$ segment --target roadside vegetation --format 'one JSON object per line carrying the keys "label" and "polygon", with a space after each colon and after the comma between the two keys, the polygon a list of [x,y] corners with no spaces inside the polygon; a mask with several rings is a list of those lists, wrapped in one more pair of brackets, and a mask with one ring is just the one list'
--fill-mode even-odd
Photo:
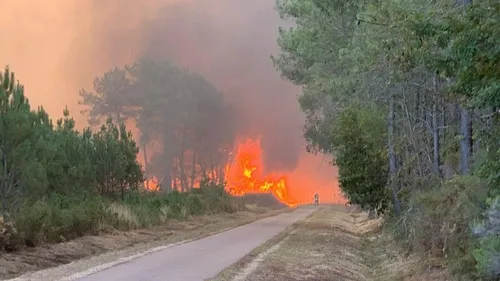
{"label": "roadside vegetation", "polygon": [[[121,118],[119,114],[113,119],[103,111],[110,104],[103,100],[111,92],[117,94],[116,90],[124,85],[120,79],[120,71],[108,72],[102,80],[96,79],[95,87],[101,95],[81,94],[86,97],[85,102],[92,104],[90,115],[94,129],[77,130],[68,110],[64,110],[63,118],[53,121],[41,107],[35,110],[31,108],[22,86],[8,67],[0,76],[0,250],[9,252],[45,244],[64,242],[78,237],[122,230],[148,228],[163,224],[170,220],[184,220],[194,216],[222,213],[232,213],[245,208],[244,202],[225,193],[222,177],[213,177],[222,160],[216,158],[220,139],[208,138],[203,144],[203,153],[193,150],[194,143],[185,139],[185,150],[190,147],[192,161],[180,168],[180,172],[161,177],[161,172],[149,172],[158,178],[166,178],[155,192],[144,188],[145,168],[137,161],[138,145],[123,123],[127,118],[114,123],[116,118]],[[219,93],[200,76],[182,71],[168,64],[164,64],[162,70],[179,75],[179,79],[192,79],[198,82],[192,92],[211,110],[196,109],[202,116],[191,116],[190,122],[202,127],[204,122],[211,122],[211,117],[222,112],[217,110],[218,106],[224,107]],[[156,118],[154,109],[142,110],[139,104],[134,108],[142,113],[141,118]],[[203,137],[201,128],[197,131],[191,127],[183,126],[185,134]],[[149,128],[150,141],[155,140],[152,134],[169,132],[159,127]],[[151,66],[152,62],[137,63],[132,71],[139,73],[141,67]],[[168,162],[159,154],[161,164],[154,166],[163,170]],[[129,83],[129,90],[119,93],[131,95],[131,88],[143,85]],[[153,66],[150,75],[155,73],[161,78],[161,71]],[[177,132],[179,124],[169,123],[168,127]],[[183,156],[168,154],[177,160],[189,156],[187,152]],[[148,126],[159,125],[153,121],[147,121]],[[140,79],[134,79],[135,83],[146,83]],[[172,146],[177,147],[177,142],[172,139]],[[147,131],[141,127],[142,135]],[[220,132],[220,138],[227,136]],[[210,156],[213,162],[207,162]]]}
{"label": "roadside vegetation", "polygon": [[331,154],[338,166],[340,186],[350,202],[385,217],[387,235],[397,239],[401,250],[406,254],[420,259],[422,267],[445,270],[462,280],[496,280],[500,278],[499,202],[500,136],[499,116],[500,100],[500,3],[496,1],[363,1],[277,0],[279,15],[294,27],[280,29],[278,43],[282,52],[272,58],[281,75],[304,89],[298,100],[307,117],[305,134],[310,150]]}

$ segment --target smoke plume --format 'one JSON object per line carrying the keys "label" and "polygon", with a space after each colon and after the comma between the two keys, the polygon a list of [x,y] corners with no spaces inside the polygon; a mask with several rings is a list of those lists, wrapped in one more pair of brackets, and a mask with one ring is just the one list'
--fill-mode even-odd
{"label": "smoke plume", "polygon": [[[158,59],[167,59],[182,67],[201,73],[221,90],[239,113],[238,126],[240,135],[244,137],[261,137],[266,169],[274,171],[295,171],[302,160],[317,166],[322,161],[312,156],[304,157],[304,146],[302,138],[303,117],[298,107],[296,95],[300,90],[282,80],[272,64],[270,55],[279,51],[276,42],[278,26],[282,24],[274,8],[274,0],[120,0],[92,0],[86,1],[68,0],[35,1],[29,0],[10,0],[3,4],[0,13],[1,34],[3,39],[0,45],[0,64],[9,64],[26,87],[27,95],[33,105],[43,105],[52,116],[60,116],[66,104],[79,125],[85,125],[85,117],[79,114],[78,91],[83,87],[90,89],[94,78],[113,66],[121,67],[143,56]],[[336,184],[334,171],[330,168],[326,176],[331,183]],[[314,169],[309,168],[307,173],[314,173]]]}
{"label": "smoke plume", "polygon": [[195,1],[190,4],[180,3],[166,6],[150,24],[143,51],[145,55],[173,59],[176,63],[200,72],[225,92],[228,100],[236,107],[242,118],[239,122],[240,134],[252,136],[261,135],[264,153],[265,167],[271,170],[293,170],[297,165],[299,153],[303,148],[301,141],[301,123],[303,119],[298,110],[295,94],[299,91],[281,79],[273,66],[269,56],[277,51],[276,38],[280,20],[273,8],[274,1],[253,0],[219,0],[217,1]]}

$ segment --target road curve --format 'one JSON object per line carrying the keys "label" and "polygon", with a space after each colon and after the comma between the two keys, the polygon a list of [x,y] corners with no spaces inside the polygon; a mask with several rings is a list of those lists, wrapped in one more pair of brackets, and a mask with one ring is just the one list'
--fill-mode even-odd
{"label": "road curve", "polygon": [[308,206],[298,208],[292,212],[280,214],[276,216],[267,218],[195,241],[175,246],[153,253],[79,279],[79,281],[190,281],[201,281],[215,276],[221,271],[244,256],[253,249],[270,239],[295,222],[304,219],[317,209],[313,207]]}

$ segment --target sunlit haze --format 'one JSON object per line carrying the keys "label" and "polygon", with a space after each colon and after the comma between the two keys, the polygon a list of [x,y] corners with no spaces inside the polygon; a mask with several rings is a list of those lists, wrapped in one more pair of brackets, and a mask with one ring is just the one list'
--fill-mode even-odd
{"label": "sunlit haze", "polygon": [[0,47],[0,64],[9,65],[26,89],[26,94],[33,106],[43,106],[53,118],[61,117],[63,108],[67,106],[77,122],[78,129],[86,126],[86,117],[79,112],[83,109],[78,103],[80,88],[91,89],[93,79],[114,66],[122,67],[144,56],[152,58],[169,60],[180,66],[200,73],[223,92],[227,101],[238,109],[239,114],[236,145],[250,141],[257,142],[261,159],[256,159],[259,171],[259,182],[264,183],[268,176],[285,177],[289,195],[296,203],[311,203],[315,192],[319,193],[322,202],[346,202],[341,197],[338,187],[336,169],[330,164],[331,156],[313,155],[306,152],[302,132],[304,117],[299,108],[297,99],[300,89],[281,79],[279,74],[273,67],[270,55],[278,52],[276,41],[278,27],[282,24],[274,8],[274,0],[193,0],[189,1],[171,0],[148,0],[136,1],[90,0],[86,1],[66,0],[37,1],[27,0],[17,0],[3,3],[0,13],[1,34],[4,39]]}

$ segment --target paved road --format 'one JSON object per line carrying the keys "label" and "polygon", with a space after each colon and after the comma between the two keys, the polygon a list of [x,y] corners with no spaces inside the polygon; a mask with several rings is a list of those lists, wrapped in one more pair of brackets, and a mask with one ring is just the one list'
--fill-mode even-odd
{"label": "paved road", "polygon": [[127,263],[122,264],[77,280],[81,281],[192,281],[201,281],[215,276],[221,271],[244,256],[249,252],[282,231],[287,227],[297,221],[305,218],[316,209],[309,206],[299,208],[291,212],[281,214],[277,216],[263,219],[250,224],[238,227],[225,232],[188,243],[176,246],[138,258]]}

